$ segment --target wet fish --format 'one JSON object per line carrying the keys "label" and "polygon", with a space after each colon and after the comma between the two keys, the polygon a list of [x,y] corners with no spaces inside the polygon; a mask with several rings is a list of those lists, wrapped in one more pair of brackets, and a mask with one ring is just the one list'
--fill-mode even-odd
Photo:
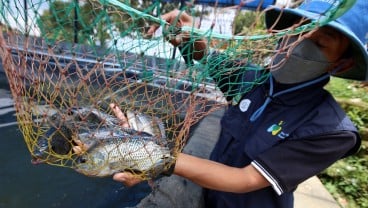
{"label": "wet fish", "polygon": [[[126,114],[127,118],[130,128],[141,132],[145,132],[160,138],[165,138],[166,136],[165,132],[164,123],[158,117],[154,116],[149,116],[138,111],[127,110]],[[74,109],[72,112],[75,118],[73,119],[76,121],[82,121],[89,126],[89,130],[93,125],[101,127],[101,126],[111,128],[116,127],[120,125],[120,120],[113,116],[109,114],[103,112],[94,108],[85,107],[83,108]]]}
{"label": "wet fish", "polygon": [[74,136],[81,132],[87,132],[91,129],[95,129],[101,126],[110,127],[117,126],[119,122],[117,118],[92,108],[73,108],[67,113],[61,112],[56,112],[48,117],[47,122],[48,122],[45,133],[39,137],[32,148],[32,163],[37,164],[47,162],[51,163],[61,159],[64,156],[71,154],[73,144],[73,136]]}
{"label": "wet fish", "polygon": [[[56,113],[50,116],[49,115],[47,129],[43,135],[39,136],[32,149],[32,163],[37,164],[47,162],[52,163],[68,155],[72,154],[72,148],[75,144],[74,139],[78,138],[89,148],[102,139],[111,139],[108,137],[103,138],[102,136],[94,137],[93,134],[97,133],[99,135],[107,130],[105,129],[116,129],[120,128],[120,120],[113,116],[91,107],[84,107],[82,108],[74,108],[66,113]],[[155,137],[159,139],[166,138],[165,134],[164,125],[158,117],[150,117],[144,114],[134,111],[127,111],[130,118],[129,123],[133,130],[139,132],[148,136]]]}
{"label": "wet fish", "polygon": [[127,114],[128,124],[129,122],[130,128],[131,128],[137,131],[140,131],[145,132],[158,137],[161,138],[166,138],[164,123],[157,117],[154,116],[150,117],[140,112],[136,111],[132,111],[128,110],[126,114]]}
{"label": "wet fish", "polygon": [[86,152],[77,158],[74,167],[76,171],[88,176],[102,177],[109,176],[115,173],[123,171],[130,171],[144,173],[147,177],[151,178],[164,170],[166,164],[173,160],[168,147],[162,142],[148,133],[136,131],[132,129],[115,128],[113,129],[101,129],[88,134],[87,133],[78,135],[81,141],[98,141]]}
{"label": "wet fish", "polygon": [[114,116],[111,115],[94,108],[88,107],[83,107],[81,108],[75,108],[71,110],[71,113],[73,118],[72,120],[80,125],[84,125],[90,127],[90,128],[98,126],[104,126],[109,127],[118,126],[120,121]]}
{"label": "wet fish", "polygon": [[[111,128],[118,127],[121,121],[114,116],[103,112],[94,108],[86,107],[82,108],[75,108],[71,110],[67,119],[64,118],[71,127],[72,128],[79,128],[77,129],[86,128],[88,132],[91,129],[104,127]],[[130,128],[138,131],[145,132],[158,137],[162,138],[166,138],[164,124],[158,117],[154,116],[149,116],[138,111],[127,110],[127,117]],[[59,124],[61,123],[60,115],[57,119],[52,119],[58,121],[55,123]]]}
{"label": "wet fish", "polygon": [[71,152],[72,148],[72,133],[71,129],[64,126],[59,127],[61,128],[50,127],[47,132],[43,135],[39,137],[36,143],[33,147],[32,154],[32,158],[31,162],[34,164],[38,164],[48,162],[53,162],[61,159],[60,156],[67,155]]}

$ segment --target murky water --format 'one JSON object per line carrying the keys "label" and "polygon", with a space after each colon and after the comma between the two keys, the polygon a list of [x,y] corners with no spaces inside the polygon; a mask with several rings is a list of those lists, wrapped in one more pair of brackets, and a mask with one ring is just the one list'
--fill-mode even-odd
{"label": "murky water", "polygon": [[4,75],[0,73],[0,165],[0,208],[21,208],[25,207],[29,208],[38,207],[71,207],[75,208],[82,207],[96,208],[105,207],[111,208],[116,207],[126,207],[133,206],[149,193],[151,189],[146,183],[130,188],[126,188],[121,184],[112,180],[112,178],[93,178],[87,177],[67,168],[56,167],[48,165],[32,165],[30,156],[17,125],[11,96]]}

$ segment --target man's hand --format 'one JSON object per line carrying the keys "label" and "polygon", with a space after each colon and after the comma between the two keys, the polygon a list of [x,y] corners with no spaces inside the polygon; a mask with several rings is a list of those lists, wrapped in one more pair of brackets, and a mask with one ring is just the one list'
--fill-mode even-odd
{"label": "man's hand", "polygon": [[[163,164],[161,164],[161,160],[153,170],[152,175],[148,176],[153,178],[160,174],[167,175],[167,176],[171,175],[175,166],[175,159],[171,155],[169,151],[166,153],[166,149],[162,149]],[[144,179],[138,175],[134,175],[129,172],[121,172],[113,174],[113,179],[117,181],[122,183],[127,186],[132,186],[137,184],[143,181]],[[111,102],[110,107],[118,120],[121,127],[124,128],[132,128],[129,121],[127,117],[116,104],[112,103]],[[73,139],[76,145],[72,148],[75,154],[80,155],[84,153],[91,147],[77,139]]]}
{"label": "man's hand", "polygon": [[[179,46],[179,48],[187,43],[192,44],[193,48],[189,51],[181,51],[183,56],[190,56],[195,60],[201,60],[207,53],[207,41],[202,37],[192,37],[192,35],[187,32],[180,31],[183,26],[198,27],[198,25],[195,21],[192,16],[189,15],[185,12],[176,9],[163,15],[160,17],[171,25],[166,25],[164,32],[169,29],[173,30],[166,35],[166,39],[175,47]],[[147,36],[152,36],[155,32],[160,26],[158,25],[152,25],[147,32]],[[183,48],[189,48],[188,46]]]}
{"label": "man's hand", "polygon": [[121,110],[115,103],[112,103],[109,105],[115,115],[119,120],[120,122],[120,126],[124,127],[125,128],[129,128],[130,126],[127,118]]}
{"label": "man's hand", "polygon": [[84,144],[84,143],[77,139],[75,139],[73,140],[76,145],[73,146],[72,149],[75,154],[80,155],[87,151],[88,149],[87,145]]}
{"label": "man's hand", "polygon": [[[188,26],[192,27],[193,26],[197,27],[198,25],[194,23],[194,18],[189,15],[185,12],[176,9],[172,11],[162,15],[161,18],[170,24],[170,25],[166,27],[171,27],[176,26],[177,31],[173,31],[172,33],[167,36],[168,41],[174,46],[178,46],[183,43],[183,41],[187,40],[190,38],[188,33],[184,33],[180,32],[180,28],[184,26]],[[160,26],[158,25],[152,25],[147,32],[147,36],[152,36],[155,32]]]}
{"label": "man's hand", "polygon": [[[142,182],[142,179],[128,172],[121,172],[113,175],[113,179],[116,181],[123,183],[126,186],[130,187]],[[120,125],[125,128],[130,128],[129,123],[127,118],[121,110],[115,103],[111,103],[110,106],[110,107],[115,115],[120,121]]]}
{"label": "man's hand", "polygon": [[[128,128],[130,127],[127,119],[124,114],[121,110],[116,104],[112,103],[109,105],[112,110],[117,118],[119,119],[121,127]],[[74,138],[73,140],[76,145],[72,147],[74,153],[78,155],[80,155],[87,151],[90,147],[86,144],[79,140]]]}
{"label": "man's hand", "polygon": [[123,183],[125,186],[130,187],[131,187],[143,181],[142,180],[142,179],[137,176],[132,174],[128,172],[121,172],[113,175],[113,180]]}
{"label": "man's hand", "polygon": [[[160,161],[158,165],[154,170],[152,173],[151,177],[155,177],[159,174],[169,176],[173,173],[175,166],[175,159],[169,152],[165,154],[164,153],[162,160],[164,161]],[[136,175],[134,175],[129,172],[122,172],[114,174],[113,179],[120,182],[124,183],[124,185],[129,186],[133,186],[137,184],[138,183],[142,182],[142,178]],[[127,128],[131,128],[133,127],[129,125],[129,121],[128,119],[118,106],[112,103],[110,106],[116,117],[120,120],[121,124],[122,127]]]}

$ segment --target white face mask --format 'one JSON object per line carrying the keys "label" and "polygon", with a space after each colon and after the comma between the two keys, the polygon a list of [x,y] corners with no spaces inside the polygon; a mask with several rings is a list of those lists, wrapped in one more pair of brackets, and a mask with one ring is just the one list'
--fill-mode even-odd
{"label": "white face mask", "polygon": [[[310,80],[318,77],[327,72],[327,67],[331,64],[326,57],[313,41],[309,39],[304,39],[291,48],[287,51],[277,54],[274,59],[271,66],[271,73],[277,82],[285,84],[293,84],[302,82]],[[291,43],[296,41],[298,37],[291,37],[288,42]],[[286,58],[289,50],[291,50],[288,58]]]}

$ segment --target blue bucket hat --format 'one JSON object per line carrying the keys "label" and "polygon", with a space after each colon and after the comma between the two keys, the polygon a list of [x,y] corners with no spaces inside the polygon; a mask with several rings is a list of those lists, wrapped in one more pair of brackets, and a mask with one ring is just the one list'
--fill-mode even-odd
{"label": "blue bucket hat", "polygon": [[[355,65],[350,70],[336,75],[337,76],[343,78],[364,81],[368,81],[368,55],[367,51],[368,27],[368,0],[356,0],[355,4],[346,12],[336,19],[325,24],[339,31],[351,40],[351,50],[349,55],[355,60]],[[274,7],[266,11],[265,18],[266,27],[269,29],[273,29],[280,30],[285,29],[293,25],[297,19],[306,18],[312,20],[317,20],[324,16],[328,10],[337,6],[342,0],[306,0],[297,8],[280,8]],[[352,0],[344,0],[348,2]]]}

